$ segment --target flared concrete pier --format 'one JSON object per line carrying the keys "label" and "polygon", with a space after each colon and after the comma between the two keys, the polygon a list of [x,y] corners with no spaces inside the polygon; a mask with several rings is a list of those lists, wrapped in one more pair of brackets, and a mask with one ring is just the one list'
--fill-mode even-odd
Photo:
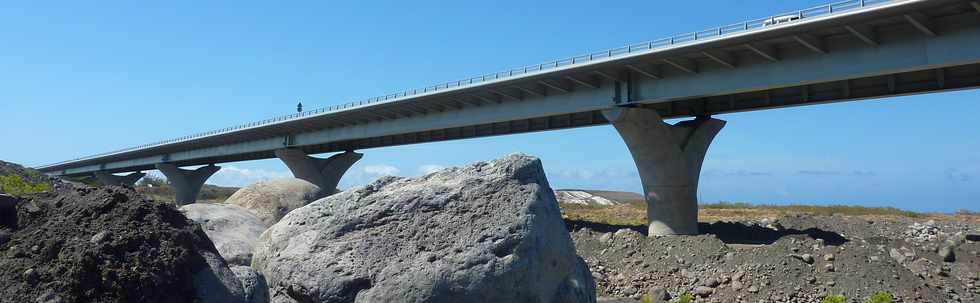
{"label": "flared concrete pier", "polygon": [[616,108],[603,111],[603,115],[613,124],[627,145],[639,172],[647,204],[648,226],[649,235],[698,234],[697,220],[698,210],[697,191],[700,171],[707,150],[714,137],[725,125],[726,121],[705,117],[699,117],[693,120],[682,121],[672,125],[665,123],[656,110],[644,108]]}
{"label": "flared concrete pier", "polygon": [[333,194],[337,189],[338,183],[346,171],[355,163],[364,156],[363,154],[350,151],[337,154],[325,159],[312,157],[300,150],[296,149],[281,149],[275,151],[275,155],[284,162],[296,178],[308,181],[319,187],[325,193]]}
{"label": "flared concrete pier", "polygon": [[156,168],[164,174],[175,191],[175,200],[177,205],[181,205],[190,204],[195,202],[200,191],[206,180],[212,175],[221,169],[219,166],[211,165],[201,167],[195,170],[182,169],[172,164],[166,163],[161,164],[155,164]]}

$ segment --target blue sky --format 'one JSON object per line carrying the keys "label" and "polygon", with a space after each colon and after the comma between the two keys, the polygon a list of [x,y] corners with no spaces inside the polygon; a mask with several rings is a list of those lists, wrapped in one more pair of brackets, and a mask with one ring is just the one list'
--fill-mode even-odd
{"label": "blue sky", "polygon": [[[0,2],[0,112],[4,122],[0,132],[0,159],[33,166],[293,112],[297,100],[312,108],[485,73],[731,23],[825,3],[821,1],[617,1],[614,5],[593,1],[405,1],[229,2],[173,1],[162,3],[120,2]],[[705,161],[700,190],[701,201],[742,201],[758,203],[841,203],[896,207],[925,211],[980,210],[980,130],[970,127],[980,111],[977,91],[956,92],[722,115],[729,123],[714,142]],[[641,191],[639,179],[627,150],[611,126],[364,150],[365,156],[342,180],[342,187],[361,185],[383,174],[411,176],[436,168],[495,158],[516,151],[541,156],[553,187]],[[210,182],[221,185],[237,185],[290,175],[278,160],[229,163]]]}

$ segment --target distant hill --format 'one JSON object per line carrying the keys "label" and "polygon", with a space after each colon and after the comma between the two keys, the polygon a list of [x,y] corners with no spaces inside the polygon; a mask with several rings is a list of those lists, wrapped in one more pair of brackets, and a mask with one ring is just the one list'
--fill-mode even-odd
{"label": "distant hill", "polygon": [[610,206],[628,204],[632,204],[643,201],[643,196],[639,193],[616,191],[595,190],[573,189],[556,189],[555,193],[559,203],[564,204],[573,204],[595,206]]}

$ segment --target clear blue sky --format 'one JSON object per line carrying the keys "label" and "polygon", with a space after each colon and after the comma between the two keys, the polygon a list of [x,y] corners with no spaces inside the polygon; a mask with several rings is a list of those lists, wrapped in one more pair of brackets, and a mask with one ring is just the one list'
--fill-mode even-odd
{"label": "clear blue sky", "polygon": [[[33,166],[293,112],[297,99],[312,108],[514,67],[726,24],[824,3],[820,1],[640,1],[409,1],[224,2],[179,1],[151,4],[140,2],[0,2],[0,96],[0,159]],[[742,201],[758,203],[839,203],[892,206],[925,211],[980,210],[980,131],[973,126],[980,109],[977,91],[957,92],[723,115],[729,123],[710,148],[701,178],[701,201]],[[553,187],[642,191],[631,157],[611,126],[550,132],[365,150],[365,156],[341,182],[344,187],[365,184],[380,174],[417,175],[426,169],[494,158],[515,151],[541,156]],[[210,181],[220,185],[239,185],[289,174],[283,165],[275,160],[230,163]]]}

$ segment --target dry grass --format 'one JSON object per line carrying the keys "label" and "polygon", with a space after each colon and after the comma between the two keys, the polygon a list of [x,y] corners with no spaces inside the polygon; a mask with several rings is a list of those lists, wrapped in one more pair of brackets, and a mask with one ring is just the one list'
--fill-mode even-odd
{"label": "dry grass", "polygon": [[700,205],[700,209],[757,209],[773,211],[785,213],[802,213],[816,215],[837,215],[860,216],[872,215],[875,216],[894,216],[918,218],[923,216],[922,214],[892,207],[870,207],[847,205],[829,205],[825,206],[794,204],[792,205],[760,205],[744,203],[718,202],[720,203],[704,204]]}
{"label": "dry grass", "polygon": [[[980,213],[965,211],[960,211],[953,215],[920,213],[889,207],[869,207],[845,205],[769,205],[721,202],[723,203],[700,204],[698,220],[702,222],[735,221],[750,219],[775,218],[798,214],[823,215],[838,215],[883,218],[895,218],[899,217],[944,220],[950,220],[980,222]],[[631,203],[613,206],[592,206],[573,204],[561,204],[563,218],[570,220],[583,221],[616,225],[646,225],[646,210],[645,203],[641,201],[632,201]]]}
{"label": "dry grass", "polygon": [[560,204],[563,218],[567,220],[582,221],[600,223],[614,225],[646,225],[646,210],[630,204],[611,206],[594,206],[575,204]]}

